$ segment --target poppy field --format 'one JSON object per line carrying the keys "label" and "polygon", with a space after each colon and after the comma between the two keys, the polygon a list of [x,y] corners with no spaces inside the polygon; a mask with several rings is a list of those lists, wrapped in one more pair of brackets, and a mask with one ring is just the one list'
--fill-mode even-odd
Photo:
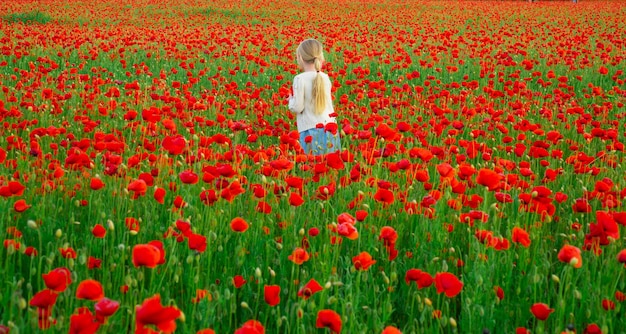
{"label": "poppy field", "polygon": [[[0,241],[0,333],[517,333],[621,333],[626,327],[626,246],[622,232],[626,224],[625,125],[626,109],[626,2],[544,2],[341,1],[114,0],[56,1],[20,0],[0,2]],[[331,78],[338,126],[325,129],[340,132],[343,151],[318,157],[303,155],[293,114],[286,109],[293,77],[299,72],[294,53],[299,42],[314,37],[324,44],[326,62],[323,69]]]}

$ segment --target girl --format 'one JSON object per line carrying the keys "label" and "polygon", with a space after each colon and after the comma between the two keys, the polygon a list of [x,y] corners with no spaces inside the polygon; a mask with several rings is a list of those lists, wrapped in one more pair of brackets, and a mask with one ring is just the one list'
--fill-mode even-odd
{"label": "girl", "polygon": [[299,67],[303,72],[295,76],[293,82],[293,96],[289,95],[289,110],[297,115],[297,126],[300,137],[300,143],[306,154],[320,155],[340,151],[340,140],[331,97],[331,83],[327,74],[320,71],[324,60],[322,44],[315,39],[307,39],[298,46],[296,56]]}

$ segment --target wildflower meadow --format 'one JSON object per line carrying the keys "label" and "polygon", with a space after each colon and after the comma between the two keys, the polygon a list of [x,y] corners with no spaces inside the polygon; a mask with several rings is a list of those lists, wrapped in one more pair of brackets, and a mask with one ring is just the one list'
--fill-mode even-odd
{"label": "wildflower meadow", "polygon": [[[626,1],[512,1],[328,0],[324,1],[248,0],[16,0],[0,2],[0,333],[579,333],[624,333],[626,329],[626,245],[624,241],[626,178],[624,170],[626,131]],[[323,43],[338,126],[325,129],[340,134],[342,151],[321,156],[305,155],[301,147],[294,115],[287,108],[293,78],[299,71],[294,52],[300,41],[312,37]]]}

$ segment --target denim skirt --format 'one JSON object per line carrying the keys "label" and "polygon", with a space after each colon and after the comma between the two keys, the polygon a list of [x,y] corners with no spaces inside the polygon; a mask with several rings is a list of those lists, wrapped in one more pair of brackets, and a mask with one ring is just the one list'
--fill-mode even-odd
{"label": "denim skirt", "polygon": [[306,154],[321,155],[335,152],[341,150],[340,137],[338,131],[335,134],[322,128],[313,128],[300,133],[300,144]]}

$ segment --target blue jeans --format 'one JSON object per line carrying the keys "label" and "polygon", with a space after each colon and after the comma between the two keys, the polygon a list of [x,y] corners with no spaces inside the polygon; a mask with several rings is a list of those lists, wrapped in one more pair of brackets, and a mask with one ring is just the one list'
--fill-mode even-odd
{"label": "blue jeans", "polygon": [[[341,150],[341,147],[339,133],[333,134],[322,128],[313,128],[300,133],[300,144],[306,154],[320,155],[335,152]],[[309,140],[308,142],[306,138],[310,136]]]}

